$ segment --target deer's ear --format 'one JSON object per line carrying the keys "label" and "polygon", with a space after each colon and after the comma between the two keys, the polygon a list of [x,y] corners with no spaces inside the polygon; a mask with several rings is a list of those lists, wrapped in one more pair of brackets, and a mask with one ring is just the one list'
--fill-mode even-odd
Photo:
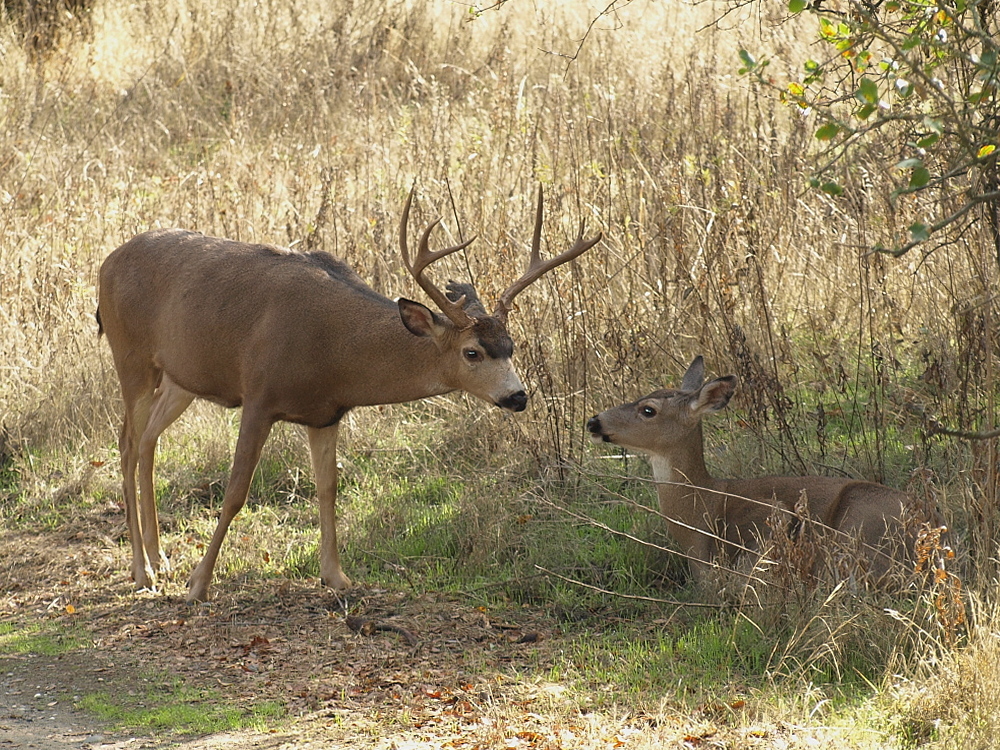
{"label": "deer's ear", "polygon": [[435,337],[441,333],[444,327],[440,318],[432,311],[422,304],[401,297],[397,302],[401,319],[406,328],[415,335],[423,337]]}
{"label": "deer's ear", "polygon": [[699,392],[697,398],[691,406],[694,410],[700,413],[720,410],[727,405],[736,389],[738,379],[733,375],[729,375],[711,381],[703,386]]}
{"label": "deer's ear", "polygon": [[683,378],[681,390],[694,392],[699,389],[702,385],[704,381],[704,363],[702,355],[698,355],[691,363]]}

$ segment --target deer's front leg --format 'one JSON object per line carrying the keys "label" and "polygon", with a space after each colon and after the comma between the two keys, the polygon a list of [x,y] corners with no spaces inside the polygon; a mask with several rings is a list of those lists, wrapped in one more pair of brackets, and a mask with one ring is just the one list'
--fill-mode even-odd
{"label": "deer's front leg", "polygon": [[246,503],[253,475],[260,457],[261,451],[272,425],[271,420],[260,415],[248,405],[244,405],[239,434],[232,468],[217,526],[203,558],[191,574],[187,599],[189,603],[207,601],[215,566],[222,543],[233,520]]}
{"label": "deer's front leg", "polygon": [[308,435],[320,516],[320,567],[322,583],[337,590],[348,589],[351,585],[351,581],[343,572],[339,558],[339,549],[336,530],[336,501],[338,478],[336,450],[339,427],[337,424],[322,429],[308,428]]}

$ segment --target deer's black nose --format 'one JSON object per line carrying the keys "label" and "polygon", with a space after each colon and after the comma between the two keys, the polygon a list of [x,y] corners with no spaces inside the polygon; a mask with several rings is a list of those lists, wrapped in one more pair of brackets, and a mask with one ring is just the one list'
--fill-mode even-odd
{"label": "deer's black nose", "polygon": [[497,402],[497,405],[506,409],[517,412],[523,411],[526,407],[528,399],[526,392],[522,390],[509,395]]}
{"label": "deer's black nose", "polygon": [[590,418],[587,422],[587,427],[588,431],[595,435],[599,435],[602,433],[602,429],[600,421],[598,417],[595,416]]}

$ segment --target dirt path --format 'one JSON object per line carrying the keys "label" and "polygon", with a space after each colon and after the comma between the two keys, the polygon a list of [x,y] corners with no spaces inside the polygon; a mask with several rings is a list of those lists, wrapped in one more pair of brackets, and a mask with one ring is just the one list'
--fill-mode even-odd
{"label": "dirt path", "polygon": [[32,654],[0,657],[0,749],[13,748],[28,750],[68,749],[91,750],[138,750],[148,748],[181,747],[191,750],[233,749],[277,747],[292,741],[294,737],[245,731],[219,733],[195,738],[158,737],[112,730],[94,716],[75,707],[81,696],[96,691],[128,690],[129,679],[119,680],[118,675],[127,674],[129,670],[118,671],[108,664],[101,653],[92,649],[82,649],[55,657]]}
{"label": "dirt path", "polygon": [[148,748],[162,746],[157,740],[110,730],[94,717],[76,709],[74,705],[81,695],[102,685],[103,678],[98,675],[104,669],[96,666],[89,654],[85,652],[57,658],[33,655],[0,658],[0,748],[17,748],[42,750],[53,749],[108,750]]}
{"label": "dirt path", "polygon": [[78,714],[67,699],[62,681],[54,678],[60,666],[55,661],[29,657],[0,659],[0,748],[109,748],[119,746],[92,719]]}

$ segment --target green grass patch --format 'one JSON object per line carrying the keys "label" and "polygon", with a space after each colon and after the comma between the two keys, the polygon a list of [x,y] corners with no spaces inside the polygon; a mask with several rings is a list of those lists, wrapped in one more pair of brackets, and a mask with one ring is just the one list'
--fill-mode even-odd
{"label": "green grass patch", "polygon": [[77,706],[117,729],[160,731],[168,731],[172,734],[206,734],[243,729],[265,730],[287,714],[284,705],[277,701],[265,701],[249,706],[238,706],[229,702],[217,691],[191,687],[180,680],[164,678],[150,681],[151,685],[141,692],[132,691],[122,692],[98,691],[81,696]]}
{"label": "green grass patch", "polygon": [[638,629],[632,624],[601,631],[598,636],[576,637],[547,677],[555,681],[569,681],[588,694],[608,696],[613,702],[626,695],[631,702],[641,702],[669,695],[699,703],[734,684],[746,688],[763,686],[765,665],[773,645],[747,622],[731,614],[696,619],[683,628],[671,627],[664,620],[662,630]]}
{"label": "green grass patch", "polygon": [[86,633],[78,628],[68,626],[55,622],[19,626],[13,623],[0,623],[0,655],[23,655],[32,654],[48,656],[56,656],[87,647],[90,642]]}

